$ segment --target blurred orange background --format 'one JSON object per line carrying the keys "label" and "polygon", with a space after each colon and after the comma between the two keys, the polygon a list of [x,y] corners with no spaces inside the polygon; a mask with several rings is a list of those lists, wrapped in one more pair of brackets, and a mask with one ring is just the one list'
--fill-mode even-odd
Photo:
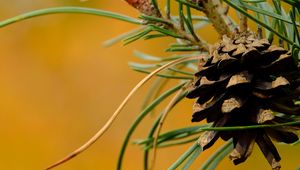
{"label": "blurred orange background", "polygon": [[[101,17],[78,14],[56,14],[26,20],[0,29],[0,118],[1,124],[0,132],[1,136],[0,145],[0,169],[11,170],[34,170],[42,169],[68,154],[89,139],[105,122],[129,92],[145,75],[131,70],[127,65],[128,61],[138,61],[132,54],[134,49],[159,56],[165,56],[170,55],[163,52],[172,39],[141,41],[125,46],[120,43],[108,48],[101,46],[104,41],[136,27],[135,25]],[[108,170],[115,169],[119,150],[126,132],[136,116],[139,112],[149,84],[140,90],[126,107],[111,129],[93,146],[85,152],[69,162],[57,168],[61,170],[90,170],[99,169]],[[45,0],[41,1],[19,0],[11,0],[9,1],[0,1],[0,19],[3,20],[25,12],[37,9],[60,6],[76,6],[89,7],[113,11],[136,17],[139,14],[122,0],[91,0],[83,2],[76,0]],[[194,125],[190,123],[192,101],[186,100],[174,109],[163,129],[165,130]],[[270,169],[269,165],[256,146],[253,154],[246,163],[235,167],[227,157],[223,160],[217,169]],[[299,156],[300,146],[277,145],[282,157],[282,169],[295,169],[300,165]],[[163,149],[159,150],[156,169],[165,169],[181,155],[191,144]],[[124,169],[129,170],[142,170],[142,148],[131,144],[125,156]],[[152,116],[145,121],[132,138],[144,138],[147,134],[152,121],[156,119]],[[199,169],[202,162],[219,146],[215,146],[200,155],[192,169]],[[218,38],[209,26],[201,34],[206,41],[213,42]]]}

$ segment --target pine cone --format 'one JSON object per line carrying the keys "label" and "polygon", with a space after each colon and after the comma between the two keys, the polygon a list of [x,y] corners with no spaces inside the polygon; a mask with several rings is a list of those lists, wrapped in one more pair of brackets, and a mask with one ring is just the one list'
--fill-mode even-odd
{"label": "pine cone", "polygon": [[[247,32],[236,36],[232,39],[224,36],[221,42],[215,45],[211,51],[211,57],[201,66],[199,71],[195,75],[195,80],[189,90],[187,98],[197,98],[193,108],[193,115],[192,122],[198,122],[204,119],[213,123],[213,127],[232,126],[243,126],[265,124],[272,124],[283,123],[293,121],[293,115],[300,114],[300,105],[295,105],[294,100],[300,97],[300,67],[293,59],[290,52],[280,47],[273,46],[265,39],[257,39],[253,33]],[[273,169],[280,169],[280,156],[271,139],[279,142],[290,143],[296,142],[298,138],[294,131],[299,130],[300,126],[294,125],[295,126],[228,131],[209,131],[203,134],[200,138],[199,143],[204,150],[213,145],[216,140],[220,137],[224,140],[233,139],[234,149],[229,156],[235,165],[244,162],[251,154],[254,143],[256,142]]]}

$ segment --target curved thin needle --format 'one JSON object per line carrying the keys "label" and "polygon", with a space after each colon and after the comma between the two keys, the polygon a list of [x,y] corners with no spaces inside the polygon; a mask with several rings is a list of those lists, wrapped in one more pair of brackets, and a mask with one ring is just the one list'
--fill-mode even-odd
{"label": "curved thin needle", "polygon": [[87,149],[99,139],[109,128],[127,103],[133,95],[138,89],[155,75],[159,72],[168,68],[172,66],[183,62],[197,59],[202,56],[191,56],[193,57],[180,58],[172,61],[158,68],[152,72],[139,82],[131,91],[122,102],[113,114],[101,129],[91,138],[83,145],[64,158],[55,163],[47,168],[45,169],[48,170],[52,169],[70,160],[81,153]]}

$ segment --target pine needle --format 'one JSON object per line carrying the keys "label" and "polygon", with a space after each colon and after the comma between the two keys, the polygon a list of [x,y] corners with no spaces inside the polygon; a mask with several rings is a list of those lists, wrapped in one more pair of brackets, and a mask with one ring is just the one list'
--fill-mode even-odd
{"label": "pine needle", "polygon": [[99,139],[110,127],[119,114],[126,105],[131,98],[139,88],[140,88],[149,80],[159,72],[164,70],[174,65],[178,64],[182,62],[198,59],[202,56],[192,56],[194,57],[181,58],[170,62],[160,67],[152,72],[148,75],[135,86],[122,102],[116,110],[102,128],[90,139],[83,145],[64,158],[55,163],[47,168],[45,169],[48,170],[52,169],[70,160],[78,155],[87,149]]}
{"label": "pine needle", "polygon": [[182,94],[184,92],[185,88],[183,88],[179,90],[176,94],[171,100],[165,109],[159,122],[158,127],[158,128],[154,137],[153,148],[153,155],[152,162],[150,168],[150,170],[153,170],[155,165],[156,155],[158,140],[159,135],[162,128],[163,124],[165,120],[168,115],[168,114],[173,107],[173,106],[178,100]]}

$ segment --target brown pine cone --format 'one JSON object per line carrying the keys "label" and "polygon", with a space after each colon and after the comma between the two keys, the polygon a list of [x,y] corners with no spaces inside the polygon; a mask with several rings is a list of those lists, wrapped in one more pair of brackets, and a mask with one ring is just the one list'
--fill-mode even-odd
{"label": "brown pine cone", "polygon": [[[212,49],[211,56],[195,75],[195,79],[187,95],[188,98],[197,98],[193,108],[193,115],[192,122],[198,122],[204,119],[208,122],[212,122],[214,127],[231,126],[242,126],[266,124],[274,124],[294,121],[293,116],[300,114],[300,106],[295,104],[294,100],[300,97],[300,67],[293,59],[290,52],[278,46],[271,46],[269,42],[265,39],[257,39],[254,34],[250,32],[246,32],[236,36],[232,39],[224,36],[221,42],[217,43]],[[280,156],[271,139],[279,142],[288,143],[292,143],[297,141],[298,137],[294,131],[299,130],[300,126],[294,125],[295,126],[228,131],[209,131],[203,134],[200,138],[199,143],[204,150],[213,145],[216,140],[220,137],[225,140],[233,139],[234,149],[230,155],[235,165],[244,162],[251,153],[254,144],[256,142],[273,169],[280,169]]]}

